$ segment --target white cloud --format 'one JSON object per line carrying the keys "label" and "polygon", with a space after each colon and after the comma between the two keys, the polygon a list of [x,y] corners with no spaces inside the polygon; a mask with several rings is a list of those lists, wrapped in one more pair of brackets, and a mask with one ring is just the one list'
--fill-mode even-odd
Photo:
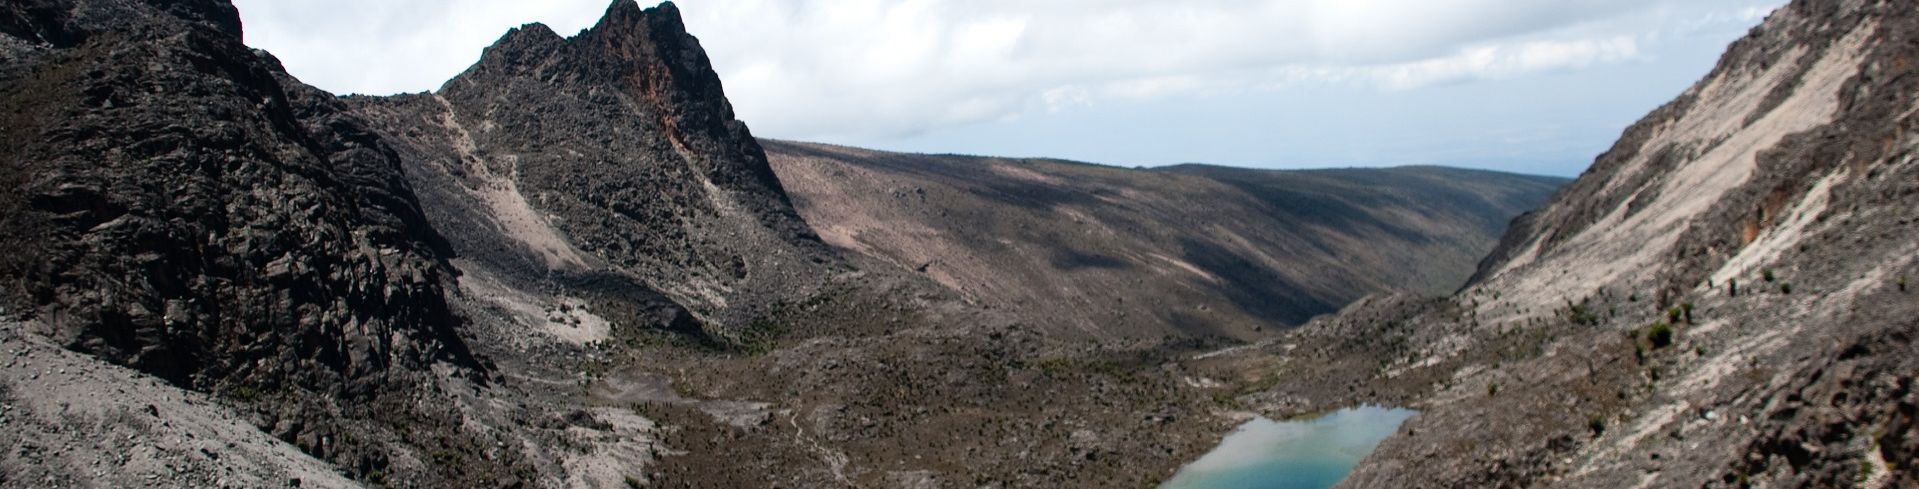
{"label": "white cloud", "polygon": [[242,15],[247,44],[273,52],[294,75],[309,83],[334,92],[384,94],[437,89],[444,81],[476,62],[482,49],[505,33],[508,28],[531,22],[544,22],[566,34],[593,24],[607,5],[599,0],[542,1],[484,0],[454,2],[450,0],[401,1],[385,0],[234,0]]}
{"label": "white cloud", "polygon": [[[1176,2],[1136,0],[684,0],[679,5],[720,71],[737,110],[760,134],[798,138],[879,137],[905,135],[959,125],[1065,111],[1110,102],[1278,89],[1314,83],[1361,84],[1392,91],[1634,61],[1665,32],[1733,22],[1750,22],[1780,0],[1201,0]],[[605,7],[605,0],[490,0],[393,2],[389,0],[241,0],[250,43],[280,54],[294,74],[323,88],[344,92],[386,93],[432,89],[476,60],[479,50],[512,25],[542,21],[564,34],[590,25]]]}
{"label": "white cloud", "polygon": [[1638,37],[1626,35],[1603,39],[1550,40],[1489,44],[1463,49],[1451,55],[1413,62],[1390,65],[1368,69],[1368,75],[1382,86],[1393,89],[1411,89],[1427,85],[1477,79],[1502,79],[1546,70],[1573,69],[1632,60],[1640,56]]}

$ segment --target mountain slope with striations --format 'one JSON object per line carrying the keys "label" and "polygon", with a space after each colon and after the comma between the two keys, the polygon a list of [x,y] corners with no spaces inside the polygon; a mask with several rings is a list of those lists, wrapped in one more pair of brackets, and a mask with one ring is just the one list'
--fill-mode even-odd
{"label": "mountain slope with striations", "polygon": [[1542,203],[1563,180],[1458,169],[1420,168],[1268,171],[1194,165],[1138,170],[1052,160],[904,154],[816,144],[766,141],[767,153],[799,210],[828,243],[918,271],[977,302],[1013,312],[1035,324],[1102,339],[1208,336],[1253,339],[1304,322],[1369,294],[1399,292],[1439,295],[1457,290],[1513,217]]}
{"label": "mountain slope with striations", "polygon": [[1617,145],[1544,207],[1518,221],[1469,286],[1448,299],[1381,297],[1361,302],[1260,350],[1217,359],[1215,367],[1271,379],[1272,387],[1242,398],[1276,414],[1350,403],[1394,403],[1422,410],[1342,484],[1352,487],[1910,487],[1919,457],[1919,393],[1913,389],[1919,366],[1919,295],[1907,278],[1919,274],[1919,129],[1919,12],[1910,1],[1797,0],[1779,10],[1732,47],[1708,77],[1625,132]]}

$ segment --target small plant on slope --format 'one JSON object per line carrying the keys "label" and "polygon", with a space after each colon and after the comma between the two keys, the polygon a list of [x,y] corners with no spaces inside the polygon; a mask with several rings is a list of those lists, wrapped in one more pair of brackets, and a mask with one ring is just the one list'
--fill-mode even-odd
{"label": "small plant on slope", "polygon": [[1568,311],[1568,317],[1572,323],[1577,324],[1591,326],[1599,324],[1600,320],[1599,316],[1584,304],[1569,304]]}
{"label": "small plant on slope", "polygon": [[1672,345],[1674,332],[1670,324],[1662,322],[1660,323],[1655,323],[1648,332],[1647,338],[1654,348],[1663,348]]}

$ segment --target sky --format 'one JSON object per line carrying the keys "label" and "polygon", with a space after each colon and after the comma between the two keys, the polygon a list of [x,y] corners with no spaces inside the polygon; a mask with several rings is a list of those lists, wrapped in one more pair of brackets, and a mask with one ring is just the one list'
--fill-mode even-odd
{"label": "sky", "polygon": [[[717,69],[737,114],[757,136],[916,152],[1062,158],[1126,166],[1204,163],[1264,168],[1441,165],[1567,176],[1577,175],[1631,123],[1683,91],[1712,68],[1721,52],[1785,0],[842,0],[683,0],[676,3]],[[482,50],[512,27],[538,21],[567,36],[593,25],[609,0],[237,0],[249,45],[270,51],[302,81],[336,93],[387,94],[433,90],[477,60]]]}

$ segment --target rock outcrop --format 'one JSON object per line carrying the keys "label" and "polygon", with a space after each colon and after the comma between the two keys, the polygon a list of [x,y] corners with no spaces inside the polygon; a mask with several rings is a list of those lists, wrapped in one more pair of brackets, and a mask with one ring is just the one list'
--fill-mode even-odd
{"label": "rock outcrop", "polygon": [[[362,478],[396,469],[452,484],[494,484],[510,478],[517,457],[503,452],[488,466],[458,464],[480,454],[472,432],[424,421],[450,417],[435,383],[483,379],[493,374],[471,350],[450,299],[454,275],[446,245],[430,225],[406,177],[398,153],[336,97],[293,80],[271,56],[242,45],[237,14],[229,3],[216,1],[50,0],[0,5],[0,177],[12,191],[0,196],[0,277],[10,329],[27,330],[76,351],[236,403],[230,415]],[[75,383],[42,388],[96,390],[85,376],[61,377]],[[436,447],[446,460],[429,464],[425,447]],[[52,479],[87,480],[90,470]]]}
{"label": "rock outcrop", "polygon": [[4,10],[6,62],[0,72],[0,111],[6,119],[0,161],[10,191],[0,201],[0,276],[10,310],[37,318],[69,347],[131,366],[180,384],[211,390],[242,385],[291,383],[333,393],[373,387],[392,368],[415,369],[440,359],[472,367],[445,301],[445,252],[422,214],[394,153],[330,95],[288,78],[275,60],[240,44],[237,13],[223,2],[86,2],[86,7],[58,1],[9,4]]}
{"label": "rock outcrop", "polygon": [[353,98],[366,118],[379,122],[389,139],[419,147],[401,150],[415,181],[422,189],[439,227],[450,234],[458,252],[520,277],[553,274],[555,283],[591,291],[595,282],[634,282],[602,296],[649,288],[663,293],[721,335],[736,335],[782,302],[803,300],[833,257],[795,213],[756,140],[734,114],[697,40],[687,34],[672,3],[644,10],[632,2],[614,2],[598,24],[568,39],[534,23],[506,33],[475,65],[434,93],[381,99]]}

